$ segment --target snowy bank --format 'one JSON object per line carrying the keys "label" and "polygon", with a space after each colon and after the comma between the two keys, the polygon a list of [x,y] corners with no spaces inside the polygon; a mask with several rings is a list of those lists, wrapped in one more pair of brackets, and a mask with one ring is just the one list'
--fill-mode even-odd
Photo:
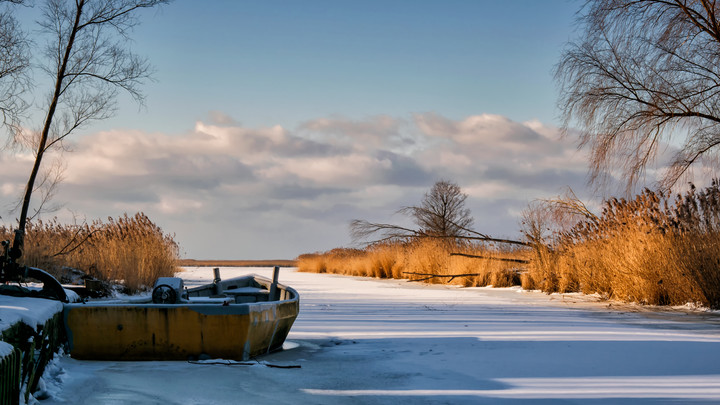
{"label": "snowy bank", "polygon": [[34,400],[30,394],[39,384],[41,375],[44,371],[47,363],[52,359],[55,352],[64,341],[64,335],[62,321],[63,304],[61,302],[42,298],[20,297],[0,295],[0,331],[2,339],[0,343],[0,395],[3,399],[12,398],[19,398],[21,403],[30,400]]}
{"label": "snowy bank", "polygon": [[23,297],[17,297],[0,295],[0,332],[5,330],[20,322],[21,322],[35,329],[40,325],[44,325],[51,318],[63,310],[63,306],[61,302],[47,299]]}

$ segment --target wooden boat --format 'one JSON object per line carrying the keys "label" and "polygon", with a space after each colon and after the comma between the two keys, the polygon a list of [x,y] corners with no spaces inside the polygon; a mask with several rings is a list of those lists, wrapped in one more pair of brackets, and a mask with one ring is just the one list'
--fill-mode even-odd
{"label": "wooden boat", "polygon": [[299,295],[294,289],[277,283],[277,267],[272,281],[255,274],[221,281],[217,269],[215,280],[212,284],[186,289],[180,278],[161,278],[156,282],[151,298],[141,301],[94,301],[64,304],[64,318],[71,357],[79,359],[108,360],[186,360],[218,358],[237,360],[246,360],[281,348],[299,311]]}

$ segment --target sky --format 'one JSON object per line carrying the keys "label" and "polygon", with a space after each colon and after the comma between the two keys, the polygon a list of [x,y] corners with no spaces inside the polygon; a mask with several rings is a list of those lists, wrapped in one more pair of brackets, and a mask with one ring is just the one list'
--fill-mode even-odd
{"label": "sky", "polygon": [[[62,159],[65,173],[53,202],[59,209],[44,216],[79,221],[144,212],[180,244],[182,257],[200,259],[260,259],[293,258],[299,254],[353,246],[347,227],[352,218],[380,222],[408,223],[396,210],[418,203],[436,180],[456,181],[467,195],[477,231],[499,237],[519,238],[520,214],[533,200],[554,197],[571,186],[580,197],[588,196],[586,152],[578,149],[573,134],[563,138],[558,130],[557,87],[551,74],[565,44],[575,36],[575,19],[582,2],[569,0],[522,1],[204,1],[178,0],[159,9],[143,12],[129,46],[137,53],[148,57],[154,68],[153,81],[144,84],[145,104],[140,106],[127,95],[120,95],[115,116],[74,132]],[[29,175],[31,156],[6,152],[0,155],[2,223],[13,226],[17,213],[11,211]],[[33,8],[19,12],[26,23],[32,22]]]}

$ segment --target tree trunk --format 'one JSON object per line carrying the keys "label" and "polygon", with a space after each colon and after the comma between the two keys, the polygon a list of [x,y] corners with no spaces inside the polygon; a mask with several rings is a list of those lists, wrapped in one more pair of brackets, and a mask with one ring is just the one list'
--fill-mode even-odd
{"label": "tree trunk", "polygon": [[77,3],[77,7],[74,24],[66,45],[64,56],[62,62],[58,68],[53,96],[51,103],[50,103],[38,145],[34,164],[26,186],[19,221],[18,228],[16,232],[13,248],[17,253],[22,254],[23,241],[32,194],[34,190],[34,186],[42,161],[45,152],[50,131],[55,112],[62,92],[62,88],[68,61],[72,50],[79,24],[85,2],[85,0],[81,0]]}

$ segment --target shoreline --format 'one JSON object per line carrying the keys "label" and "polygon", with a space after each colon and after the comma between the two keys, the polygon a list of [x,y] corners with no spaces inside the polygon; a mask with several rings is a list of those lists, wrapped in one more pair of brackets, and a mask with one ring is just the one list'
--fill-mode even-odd
{"label": "shoreline", "polygon": [[209,260],[187,259],[181,259],[177,261],[177,265],[181,267],[272,267],[276,266],[281,267],[297,267],[297,263],[296,260],[279,259],[257,260]]}

